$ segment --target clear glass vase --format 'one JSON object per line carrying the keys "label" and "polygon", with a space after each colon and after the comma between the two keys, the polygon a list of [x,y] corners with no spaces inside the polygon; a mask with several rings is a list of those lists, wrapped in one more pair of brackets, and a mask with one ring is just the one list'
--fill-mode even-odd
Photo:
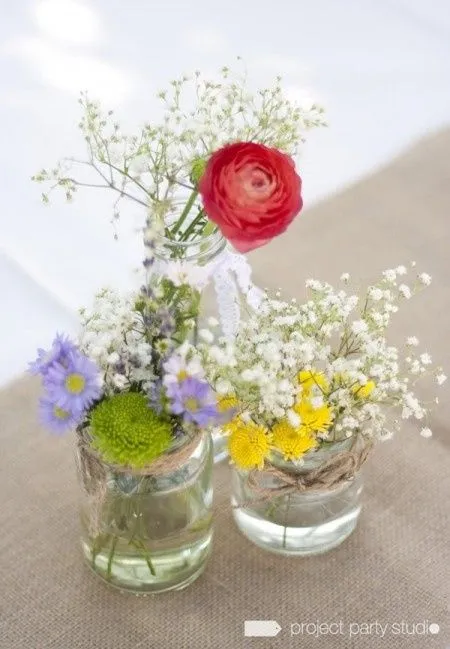
{"label": "clear glass vase", "polygon": [[[178,468],[170,470],[166,473],[134,472],[106,464],[78,437],[77,466],[82,495],[81,502],[82,549],[88,565],[106,582],[125,591],[144,594],[183,589],[202,573],[211,550],[212,532],[212,448],[210,435],[204,432],[184,450],[182,462],[177,463]],[[180,448],[175,445],[169,453],[179,452]]]}
{"label": "clear glass vase", "polygon": [[[237,257],[236,253],[232,253],[219,229],[206,236],[199,236],[187,241],[177,241],[161,236],[156,236],[153,243],[153,261],[147,273],[147,281],[151,289],[159,283],[161,277],[173,276],[169,269],[173,266],[173,262],[179,262],[179,270],[185,264],[187,268],[197,267],[205,271],[204,276],[205,280],[196,288],[186,286],[182,297],[185,311],[198,314],[195,320],[195,326],[185,334],[194,345],[201,329],[211,329],[208,324],[209,318],[214,318],[219,324],[218,335],[227,316],[219,300],[232,302],[228,308],[232,310],[239,309],[241,297],[233,277],[233,270],[230,266],[231,261]],[[214,462],[219,462],[228,457],[228,452],[226,440],[219,429],[215,429],[212,435]]]}
{"label": "clear glass vase", "polygon": [[[363,477],[360,469],[353,478],[329,490],[309,490],[302,492],[289,489],[286,484],[276,476],[264,472],[259,475],[257,488],[249,479],[249,472],[232,467],[232,501],[234,518],[241,532],[255,544],[267,550],[283,555],[304,556],[324,553],[342,543],[355,529],[361,510],[361,496],[363,488]],[[302,466],[295,467],[279,458],[273,458],[271,464],[277,468],[289,471],[290,476],[305,474],[316,469],[335,454],[348,448],[348,443],[344,442],[307,454]],[[269,490],[278,490],[278,493],[269,496]]]}

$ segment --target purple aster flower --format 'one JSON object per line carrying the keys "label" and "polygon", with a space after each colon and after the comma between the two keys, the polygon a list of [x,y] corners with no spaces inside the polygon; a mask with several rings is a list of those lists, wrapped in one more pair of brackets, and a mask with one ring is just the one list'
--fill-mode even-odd
{"label": "purple aster flower", "polygon": [[76,349],[69,356],[67,367],[57,363],[50,367],[45,377],[44,384],[53,402],[61,409],[78,414],[86,410],[101,395],[100,378],[99,370],[97,365]]}
{"label": "purple aster flower", "polygon": [[175,414],[182,415],[185,421],[197,424],[199,426],[205,426],[211,423],[218,415],[217,409],[212,400],[212,391],[207,383],[193,377],[189,377],[180,383],[174,383],[168,386],[167,393],[171,400],[171,411]]}
{"label": "purple aster flower", "polygon": [[76,346],[68,338],[62,334],[57,334],[52,344],[51,349],[47,351],[41,348],[38,349],[38,356],[36,360],[29,364],[29,372],[35,375],[40,374],[45,377],[50,367],[56,363],[58,363],[63,366],[67,366],[69,355],[76,350]]}
{"label": "purple aster flower", "polygon": [[58,406],[50,399],[47,397],[39,399],[39,413],[42,424],[52,432],[59,434],[61,434],[73,429],[80,423],[81,417],[80,415],[76,416],[71,412],[63,409]]}

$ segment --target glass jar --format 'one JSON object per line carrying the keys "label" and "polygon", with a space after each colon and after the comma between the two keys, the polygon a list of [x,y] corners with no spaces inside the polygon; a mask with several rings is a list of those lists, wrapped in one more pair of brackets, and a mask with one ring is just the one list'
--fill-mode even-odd
{"label": "glass jar", "polygon": [[[343,481],[337,486],[331,489],[299,491],[273,473],[263,471],[255,475],[257,482],[249,479],[249,472],[232,467],[232,501],[234,518],[241,532],[255,544],[267,550],[284,555],[303,556],[323,553],[339,545],[352,533],[356,526],[361,510],[361,496],[363,488],[363,478],[361,470],[357,471],[351,479]],[[299,466],[286,462],[280,457],[272,457],[271,467],[285,471],[290,478],[304,477],[321,466],[335,455],[349,449],[349,442],[346,440],[305,455],[303,465]],[[271,489],[277,493],[271,494]]]}
{"label": "glass jar", "polygon": [[152,474],[151,470],[135,472],[103,462],[78,432],[77,457],[78,474],[82,493],[81,503],[82,549],[88,565],[106,582],[123,590],[138,593],[153,593],[183,589],[201,575],[211,551],[212,531],[212,448],[209,433],[203,432],[193,441],[179,442],[168,453],[169,457],[178,452],[178,459],[166,473],[160,469]]}
{"label": "glass jar", "polygon": [[[186,313],[197,313],[194,326],[187,334],[193,344],[197,343],[199,332],[203,329],[211,329],[208,324],[208,319],[213,318],[219,322],[219,329],[215,334],[232,336],[234,323],[239,318],[242,295],[240,278],[236,276],[236,259],[240,259],[242,265],[247,263],[244,258],[230,250],[221,232],[217,229],[207,236],[198,236],[192,240],[178,242],[157,234],[153,242],[153,255],[151,264],[147,271],[147,282],[151,289],[157,284],[161,277],[172,277],[173,262],[179,262],[178,271],[185,263],[187,268],[197,267],[205,271],[198,288],[185,286],[182,297],[184,301],[183,308]],[[219,428],[215,428],[212,432],[214,462],[220,462],[228,456],[226,439]]]}

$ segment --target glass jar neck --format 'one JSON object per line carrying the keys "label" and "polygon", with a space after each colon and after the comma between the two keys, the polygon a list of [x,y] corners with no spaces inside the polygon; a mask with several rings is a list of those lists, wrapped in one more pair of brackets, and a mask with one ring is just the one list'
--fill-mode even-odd
{"label": "glass jar neck", "polygon": [[206,236],[201,236],[189,241],[176,241],[160,235],[156,237],[154,245],[154,255],[156,259],[161,261],[176,260],[193,263],[202,266],[217,258],[226,249],[226,240],[217,228],[215,231]]}

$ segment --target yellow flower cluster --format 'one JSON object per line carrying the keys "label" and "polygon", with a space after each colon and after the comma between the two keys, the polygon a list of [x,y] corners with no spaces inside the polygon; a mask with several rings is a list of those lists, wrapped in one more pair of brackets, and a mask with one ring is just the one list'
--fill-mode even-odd
{"label": "yellow flower cluster", "polygon": [[301,426],[295,429],[288,421],[284,419],[274,425],[272,430],[273,438],[273,444],[274,448],[281,452],[286,460],[292,460],[299,459],[303,454],[316,446],[317,442],[315,437],[312,432],[308,432]]}
{"label": "yellow flower cluster", "polygon": [[270,444],[270,436],[265,428],[256,424],[252,421],[245,423],[240,417],[236,417],[224,427],[230,434],[228,441],[228,445],[231,459],[241,468],[245,469],[262,468],[265,460],[269,452]]}
{"label": "yellow flower cluster", "polygon": [[[298,460],[308,451],[318,446],[317,434],[326,434],[332,425],[334,415],[332,407],[326,403],[326,398],[330,392],[330,384],[325,375],[314,370],[303,370],[296,377],[301,388],[298,400],[293,407],[293,411],[298,417],[298,425],[294,425],[287,418],[277,422],[269,429],[252,421],[246,422],[237,414],[224,428],[229,435],[228,445],[232,461],[239,467],[245,469],[262,468],[272,449],[281,453],[286,460]],[[356,399],[368,399],[375,388],[375,382],[369,381],[364,385],[355,384],[350,388]],[[234,396],[224,396],[219,402],[219,410],[224,412],[239,405]],[[345,375],[336,375],[331,383],[335,387],[347,383]],[[324,398],[323,403],[315,407],[313,397],[318,395]]]}

